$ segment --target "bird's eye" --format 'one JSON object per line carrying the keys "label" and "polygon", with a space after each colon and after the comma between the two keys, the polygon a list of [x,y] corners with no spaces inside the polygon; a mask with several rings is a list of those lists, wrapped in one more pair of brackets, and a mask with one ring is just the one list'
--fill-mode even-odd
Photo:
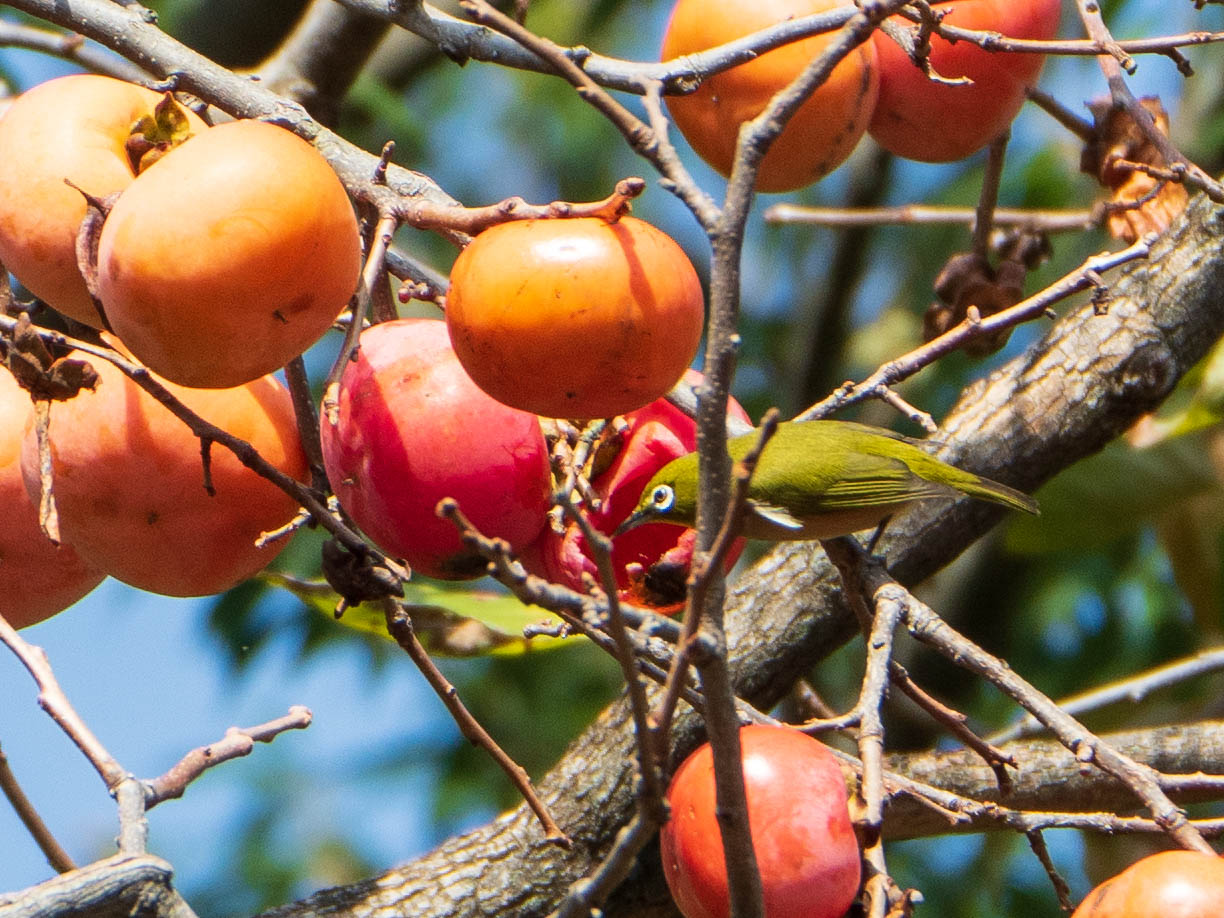
{"label": "bird's eye", "polygon": [[661,512],[667,512],[671,510],[675,502],[675,495],[673,489],[667,485],[659,485],[652,491],[651,498],[651,502],[655,510]]}

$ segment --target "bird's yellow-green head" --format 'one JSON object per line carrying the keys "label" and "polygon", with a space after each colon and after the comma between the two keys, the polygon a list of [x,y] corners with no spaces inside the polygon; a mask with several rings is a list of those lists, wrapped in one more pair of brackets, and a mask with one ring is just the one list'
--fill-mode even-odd
{"label": "bird's yellow-green head", "polygon": [[665,522],[690,527],[695,524],[697,503],[698,475],[696,452],[671,461],[656,473],[646,485],[633,512],[617,527],[614,536],[646,523]]}

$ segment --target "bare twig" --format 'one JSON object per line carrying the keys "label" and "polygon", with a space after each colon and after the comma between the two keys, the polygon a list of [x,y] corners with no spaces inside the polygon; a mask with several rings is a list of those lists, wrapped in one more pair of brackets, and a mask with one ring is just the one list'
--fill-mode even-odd
{"label": "bare twig", "polygon": [[[846,228],[897,225],[937,225],[958,224],[973,226],[978,217],[976,208],[933,205],[909,204],[892,207],[854,208],[820,207],[783,203],[772,205],[763,212],[765,222]],[[1006,226],[1049,233],[1083,231],[1097,224],[1096,214],[1089,210],[1070,211],[1026,210],[999,208],[994,211],[993,222],[996,227]]]}
{"label": "bare twig", "polygon": [[22,789],[10,766],[7,758],[0,748],[0,789],[46,858],[51,867],[60,873],[75,869],[76,865],[54,836]]}
{"label": "bare twig", "polygon": [[112,790],[127,777],[127,772],[107,750],[75,710],[60,686],[43,649],[25,642],[21,635],[0,615],[0,640],[15,654],[34,680],[39,689],[38,704],[67,735],[93,766],[103,780],[108,790]]}
{"label": "bare twig", "polygon": [[1104,21],[1099,4],[1096,0],[1076,0],[1081,19],[1090,38],[1097,43],[1101,52],[1097,58],[1109,86],[1114,105],[1127,111],[1144,136],[1159,152],[1169,166],[1173,168],[1181,167],[1184,171],[1183,182],[1190,188],[1203,191],[1216,203],[1224,203],[1224,187],[1183,155],[1156,125],[1152,113],[1139,102],[1130,89],[1123,72],[1134,73],[1135,63],[1124,47],[1114,39]]}
{"label": "bare twig", "polygon": [[994,216],[1002,175],[1005,154],[1011,131],[1007,131],[990,143],[973,226],[973,252],[985,261],[990,253],[990,239],[995,225]]}
{"label": "bare twig", "polygon": [[607,607],[611,635],[615,643],[616,657],[625,680],[633,716],[638,747],[639,771],[642,787],[638,800],[642,819],[657,826],[665,819],[661,770],[666,744],[658,742],[649,725],[649,708],[644,687],[635,661],[634,650],[621,609],[615,573],[613,568],[611,539],[598,531],[567,495],[560,496],[560,502],[569,517],[576,522],[589,545],[598,570]]}
{"label": "bare twig", "polygon": [[323,414],[327,422],[333,427],[337,425],[339,417],[338,398],[340,378],[357,351],[360,334],[377,285],[386,285],[385,268],[385,256],[399,222],[394,213],[380,213],[374,231],[343,343],[325,381],[322,403]]}
{"label": "bare twig", "polygon": [[291,730],[308,728],[313,718],[310,709],[296,704],[283,717],[249,728],[230,727],[220,741],[194,749],[163,775],[145,782],[143,804],[146,810],[164,801],[181,797],[188,785],[208,769],[227,761],[251,754],[256,742],[269,743],[282,733]]}
{"label": "bare twig", "polygon": [[1012,327],[1020,323],[1045,316],[1053,304],[1081,290],[1100,287],[1100,274],[1113,268],[1147,256],[1152,240],[1145,236],[1124,250],[1093,256],[1077,269],[1036,294],[1007,309],[976,321],[967,318],[943,334],[902,356],[883,365],[860,383],[849,382],[825,399],[802,412],[795,420],[811,420],[826,417],[836,411],[875,395],[878,386],[891,386],[913,375],[973,337]]}
{"label": "bare twig", "polygon": [[[1224,669],[1224,648],[1214,648],[1087,692],[1058,700],[1058,706],[1074,717],[1122,701],[1136,703],[1155,691],[1203,675]],[[1044,726],[1031,715],[1027,715],[1019,722],[990,736],[991,743],[1005,743],[1042,730]]]}
{"label": "bare twig", "polygon": [[1094,735],[1001,661],[953,630],[930,609],[889,578],[882,568],[866,557],[857,543],[846,538],[827,543],[825,548],[844,555],[838,566],[856,567],[864,590],[872,595],[893,597],[905,607],[904,620],[911,635],[997,687],[1040,720],[1085,765],[1095,765],[1124,783],[1147,807],[1156,821],[1183,847],[1215,854],[1211,848],[1188,821],[1184,812],[1169,799],[1155,771],[1121,754]]}
{"label": "bare twig", "polygon": [[410,616],[403,602],[389,596],[383,602],[388,631],[417,667],[451,714],[464,737],[474,745],[484,748],[511,780],[537,817],[548,841],[568,847],[572,842],[557,825],[543,802],[536,793],[525,770],[505,752],[471,714],[459,698],[455,689],[436,666],[415,634]]}

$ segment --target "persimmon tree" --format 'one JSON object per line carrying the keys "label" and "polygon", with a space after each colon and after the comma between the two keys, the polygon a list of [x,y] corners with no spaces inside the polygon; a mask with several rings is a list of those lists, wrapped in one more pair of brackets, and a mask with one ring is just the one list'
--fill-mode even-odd
{"label": "persimmon tree", "polygon": [[[875,916],[921,913],[920,901],[970,900],[975,874],[928,886],[903,840],[975,833],[1024,842],[1048,881],[1024,913],[1074,904],[1045,835],[1057,829],[1211,853],[1224,791],[1224,724],[1211,718],[1201,677],[1220,668],[1221,565],[1217,455],[1224,239],[1212,144],[1221,98],[1194,70],[1220,74],[1218,12],[1208,0],[1183,0],[1194,30],[1115,36],[1111,23],[1146,4],[1063,0],[1061,38],[1017,39],[955,25],[955,3],[867,0],[797,17],[671,61],[632,60],[615,46],[640,21],[643,4],[462,1],[448,8],[401,0],[311,0],[284,40],[248,69],[200,54],[140,4],[115,0],[7,0],[0,39],[170,94],[209,120],[267,120],[309,142],[340,179],[361,220],[362,276],[337,326],[331,370],[313,373],[299,356],[284,369],[310,474],[285,475],[235,432],[211,424],[110,342],[3,284],[0,356],[36,402],[41,449],[51,400],[71,400],[90,379],[65,379],[62,357],[71,347],[161,403],[201,444],[202,482],[209,482],[210,451],[225,451],[293,497],[299,516],[261,539],[315,538],[289,570],[265,576],[265,588],[292,590],[317,625],[324,610],[385,637],[417,666],[468,740],[500,766],[499,781],[524,799],[500,817],[384,873],[272,908],[266,915],[675,915],[656,852],[667,777],[703,738],[712,746],[733,915],[763,915],[737,753],[740,723],[798,723],[839,750],[864,867],[857,910]],[[669,224],[707,274],[703,376],[631,420],[549,421],[555,504],[545,531],[584,547],[573,576],[482,531],[453,499],[436,508],[501,589],[531,637],[483,619],[467,593],[434,589],[360,531],[341,506],[349,483],[328,483],[318,429],[348,415],[341,390],[367,327],[395,319],[402,307],[440,317],[450,261],[481,231],[518,220],[620,219],[631,206]],[[941,201],[929,199],[930,181],[863,139],[849,164],[792,200],[760,206],[757,172],[794,114],[811,128],[813,98],[848,57],[868,67],[879,42],[899,43],[930,82],[957,85],[932,64],[941,42],[1022,59],[1091,60],[1104,92],[1088,98],[1076,79],[1027,87],[1044,146],[1003,134],[948,173]],[[756,454],[733,466],[724,441],[748,425],[727,406],[732,388],[771,436],[775,407],[804,421],[843,413],[925,434],[939,458],[1037,495],[1045,516],[997,537],[1000,508],[968,501],[925,501],[891,520],[870,544],[851,537],[762,549],[725,577]],[[72,738],[118,802],[118,853],[83,868],[70,863],[0,760],[4,788],[59,876],[0,898],[0,916],[192,911],[147,840],[146,810],[182,794],[203,771],[311,722],[306,710],[230,733],[157,779],[137,779],[99,742],[56,683],[54,664],[0,618],[0,637],[35,679],[41,703]],[[615,660],[624,688],[549,767],[529,775],[436,659],[525,642],[590,643]],[[672,583],[613,568],[599,455],[657,418],[696,443],[702,465],[695,537],[667,545]],[[549,170],[554,200],[512,186],[475,201],[459,172],[474,136],[445,140],[445,111],[396,112],[414,101],[505,91],[505,110],[476,118],[514,118],[522,79],[550,93],[524,124],[523,150]],[[753,110],[719,139],[718,178],[696,162],[669,120],[668,98],[699,103],[703,85],[817,34],[813,52]],[[1060,659],[1053,620],[1073,617],[1066,595],[1097,597],[1103,613]],[[1156,67],[1179,72],[1188,100],[1136,97],[1134,72]],[[1138,728],[1116,733],[1118,701],[1169,693]],[[561,649],[530,656],[542,686],[567,666]],[[1143,628],[1127,627],[1118,591],[1141,586]],[[518,341],[543,381],[570,370]],[[453,188],[404,155],[406,148],[456,178]],[[32,477],[48,506],[55,486],[42,465]],[[432,80],[448,89],[412,100],[413,86]],[[1059,702],[1052,696],[1103,684],[1099,691]],[[924,125],[948,114],[905,110]],[[660,588],[683,616],[663,616]],[[493,152],[488,171],[515,173]],[[108,207],[91,199],[86,225]],[[377,106],[374,84],[397,101]],[[78,265],[89,281],[88,244]]]}

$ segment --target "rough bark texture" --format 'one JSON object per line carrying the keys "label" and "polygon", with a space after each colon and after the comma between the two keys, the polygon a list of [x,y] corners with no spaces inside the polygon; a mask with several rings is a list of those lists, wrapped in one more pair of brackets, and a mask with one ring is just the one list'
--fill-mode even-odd
{"label": "rough bark texture", "polygon": [[118,855],[60,875],[34,888],[11,895],[0,894],[0,918],[70,918],[87,915],[91,918],[195,918],[194,913],[171,887],[172,870],[169,864],[155,857]]}
{"label": "rough bark texture", "polygon": [[[1224,330],[1224,214],[1200,198],[1157,244],[1149,261],[1131,267],[1115,280],[1108,314],[1098,316],[1086,305],[1056,323],[1041,343],[967,390],[943,426],[943,458],[1024,489],[1032,489],[1077,460],[1100,449],[1142,413],[1155,407]],[[472,832],[451,839],[427,855],[356,886],[330,890],[266,913],[267,918],[320,914],[355,916],[544,916],[572,883],[592,868],[632,812],[633,743],[626,705],[611,705],[540,782],[540,792],[575,845],[567,851],[546,844],[531,814],[523,806]],[[852,616],[841,600],[834,572],[817,545],[795,543],[777,548],[737,581],[730,592],[727,621],[734,653],[733,670],[740,695],[763,708],[776,702],[802,671],[846,641],[856,631]],[[964,501],[951,506],[928,506],[891,525],[887,548],[891,570],[902,583],[915,584],[952,560],[999,519],[995,507]],[[659,901],[659,877],[647,848],[640,868],[608,905],[607,915],[675,914]],[[694,717],[679,721],[673,756],[685,754],[698,741]]]}

